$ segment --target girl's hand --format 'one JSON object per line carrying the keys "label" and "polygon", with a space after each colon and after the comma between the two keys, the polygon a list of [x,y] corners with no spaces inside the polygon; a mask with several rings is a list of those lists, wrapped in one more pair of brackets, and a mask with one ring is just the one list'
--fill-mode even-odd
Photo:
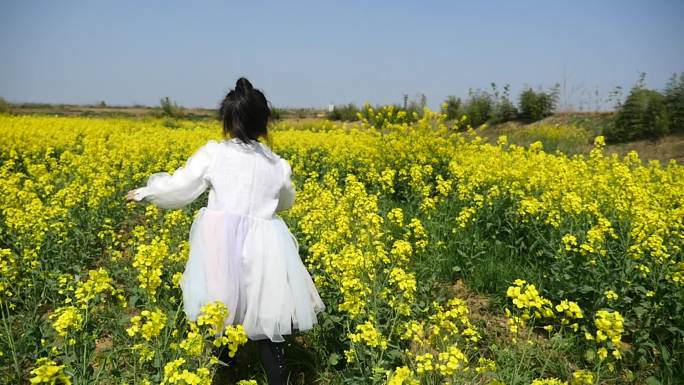
{"label": "girl's hand", "polygon": [[135,194],[137,189],[129,190],[125,198],[127,202],[128,201],[136,201],[135,198]]}

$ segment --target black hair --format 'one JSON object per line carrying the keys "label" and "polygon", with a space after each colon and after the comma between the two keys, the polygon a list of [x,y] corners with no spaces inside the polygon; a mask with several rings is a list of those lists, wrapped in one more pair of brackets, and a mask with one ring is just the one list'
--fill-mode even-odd
{"label": "black hair", "polygon": [[271,115],[271,111],[268,101],[264,95],[260,90],[253,88],[252,84],[245,78],[241,77],[236,82],[234,90],[229,91],[221,103],[219,110],[219,116],[223,123],[223,132],[224,136],[237,138],[246,143],[250,143],[257,140],[262,136],[267,137],[267,126]]}

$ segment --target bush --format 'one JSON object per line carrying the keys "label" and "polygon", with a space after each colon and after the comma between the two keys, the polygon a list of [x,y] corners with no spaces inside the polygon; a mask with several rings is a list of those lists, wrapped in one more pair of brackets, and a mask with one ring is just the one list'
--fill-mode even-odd
{"label": "bush", "polygon": [[350,104],[338,106],[334,106],[333,110],[327,113],[327,119],[331,120],[344,121],[355,121],[359,120],[358,112],[360,112],[358,108],[352,103],[348,103]]}
{"label": "bush", "polygon": [[469,123],[472,127],[478,127],[489,121],[492,116],[493,104],[492,96],[485,91],[477,90],[473,92],[472,88],[469,92],[469,96],[464,106],[464,112],[468,119]]}
{"label": "bush", "polygon": [[518,111],[515,105],[510,100],[510,85],[506,84],[503,88],[503,92],[501,94],[497,89],[495,83],[491,83],[495,102],[491,117],[491,123],[502,123],[516,119],[518,115]]}
{"label": "bush", "polygon": [[[427,104],[427,98],[425,94],[419,93],[413,98],[409,101],[405,109],[408,113],[412,114],[414,112],[418,113],[418,115],[422,117],[424,109]],[[399,106],[395,106],[395,108],[400,108]]]}
{"label": "bush", "polygon": [[684,132],[684,72],[678,76],[673,75],[668,84],[665,90],[665,100],[667,107],[669,118],[669,132]]}
{"label": "bush", "polygon": [[466,115],[469,124],[473,127],[477,127],[485,123],[500,123],[516,119],[517,117],[517,109],[514,104],[510,101],[510,85],[505,85],[502,92],[499,92],[495,83],[491,83],[492,91],[491,93],[481,90],[469,90],[468,97],[465,102],[454,96],[450,96],[442,103],[442,112],[447,115],[447,119],[452,120],[460,118],[462,115]]}
{"label": "bush", "polygon": [[442,111],[446,116],[448,120],[454,120],[460,118],[463,113],[461,110],[462,102],[460,98],[453,96],[448,96],[446,100],[442,103]]}
{"label": "bush", "polygon": [[174,101],[172,101],[168,96],[160,99],[160,106],[163,117],[164,116],[172,118],[182,118],[185,114],[185,109],[181,106],[180,106]]}
{"label": "bush", "polygon": [[4,98],[0,97],[0,113],[9,113],[11,109],[11,106]]}
{"label": "bush", "polygon": [[532,122],[540,120],[553,114],[558,98],[558,84],[555,87],[548,91],[535,91],[528,87],[521,92],[519,99],[519,117],[525,121]]}
{"label": "bush", "polygon": [[623,142],[641,139],[652,138],[656,138],[665,135],[668,131],[668,114],[665,96],[654,90],[650,90],[635,86],[631,91],[625,102],[620,108],[617,113],[614,127],[605,130],[606,140],[612,143]]}
{"label": "bush", "polygon": [[272,107],[270,108],[271,112],[271,120],[275,121],[278,120],[282,119],[283,114],[283,110],[279,108]]}

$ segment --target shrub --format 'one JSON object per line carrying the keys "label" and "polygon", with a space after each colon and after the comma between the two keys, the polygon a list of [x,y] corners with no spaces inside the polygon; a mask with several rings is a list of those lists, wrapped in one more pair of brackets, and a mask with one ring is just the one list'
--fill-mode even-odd
{"label": "shrub", "polygon": [[[411,113],[416,112],[419,116],[423,116],[423,111],[427,104],[427,98],[425,94],[419,93],[414,98],[409,101],[405,109],[407,113]],[[400,108],[397,105],[396,108]]]}
{"label": "shrub", "polygon": [[454,120],[459,118],[463,113],[461,109],[462,105],[462,102],[460,98],[453,96],[448,96],[442,105],[442,111],[446,116],[448,120]]}
{"label": "shrub", "polygon": [[506,84],[503,88],[503,92],[499,93],[495,83],[491,83],[491,85],[495,102],[491,116],[491,123],[501,123],[513,120],[517,118],[518,112],[517,108],[510,100],[510,85]]}
{"label": "shrub", "polygon": [[530,122],[537,121],[551,115],[555,109],[558,98],[558,84],[555,87],[548,91],[535,91],[528,87],[521,92],[519,99],[519,117],[524,120]]}
{"label": "shrub", "polygon": [[478,127],[489,121],[492,115],[493,108],[493,104],[492,96],[485,91],[479,90],[473,91],[472,88],[469,92],[469,96],[464,106],[464,112],[468,118],[469,124],[473,127]]}
{"label": "shrub", "polygon": [[282,119],[283,111],[282,109],[274,107],[272,107],[270,108],[271,112],[271,119],[275,121],[275,120],[279,120]]}
{"label": "shrub", "polygon": [[334,106],[333,110],[327,113],[327,119],[331,120],[344,121],[355,121],[359,120],[359,115],[358,117],[359,110],[357,106],[352,103],[346,105]]}
{"label": "shrub", "polygon": [[625,102],[620,108],[617,113],[614,127],[605,130],[605,135],[607,140],[613,143],[629,141],[648,138],[656,138],[665,135],[668,131],[668,114],[666,100],[665,96],[657,91],[642,88],[638,84],[631,91]]}
{"label": "shrub", "polygon": [[491,83],[492,93],[482,90],[469,90],[468,97],[465,102],[454,96],[450,96],[442,103],[442,111],[447,117],[447,119],[452,120],[459,118],[465,114],[469,124],[473,127],[477,127],[485,123],[500,123],[516,119],[517,117],[517,109],[514,104],[510,101],[510,87],[508,84],[503,87],[503,91],[499,92],[495,83]]}
{"label": "shrub", "polygon": [[681,73],[678,78],[676,74],[672,76],[665,90],[665,100],[667,107],[669,118],[669,132],[684,132],[684,73]]}
{"label": "shrub", "polygon": [[181,106],[180,106],[174,101],[172,101],[168,96],[161,98],[160,102],[160,106],[163,117],[164,116],[172,118],[182,118],[185,114],[185,109]]}
{"label": "shrub", "polygon": [[9,113],[11,108],[10,104],[4,99],[5,98],[0,97],[0,113]]}

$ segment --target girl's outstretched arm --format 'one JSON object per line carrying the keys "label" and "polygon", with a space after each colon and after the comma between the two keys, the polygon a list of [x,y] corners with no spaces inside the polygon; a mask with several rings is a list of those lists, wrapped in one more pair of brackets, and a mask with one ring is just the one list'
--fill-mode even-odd
{"label": "girl's outstretched arm", "polygon": [[166,172],[153,173],[148,179],[146,186],[129,191],[127,198],[137,201],[146,200],[162,208],[175,209],[187,205],[201,195],[209,185],[205,175],[213,157],[214,150],[218,144],[216,141],[211,140],[194,153],[186,162],[184,166],[177,169],[172,175]]}

